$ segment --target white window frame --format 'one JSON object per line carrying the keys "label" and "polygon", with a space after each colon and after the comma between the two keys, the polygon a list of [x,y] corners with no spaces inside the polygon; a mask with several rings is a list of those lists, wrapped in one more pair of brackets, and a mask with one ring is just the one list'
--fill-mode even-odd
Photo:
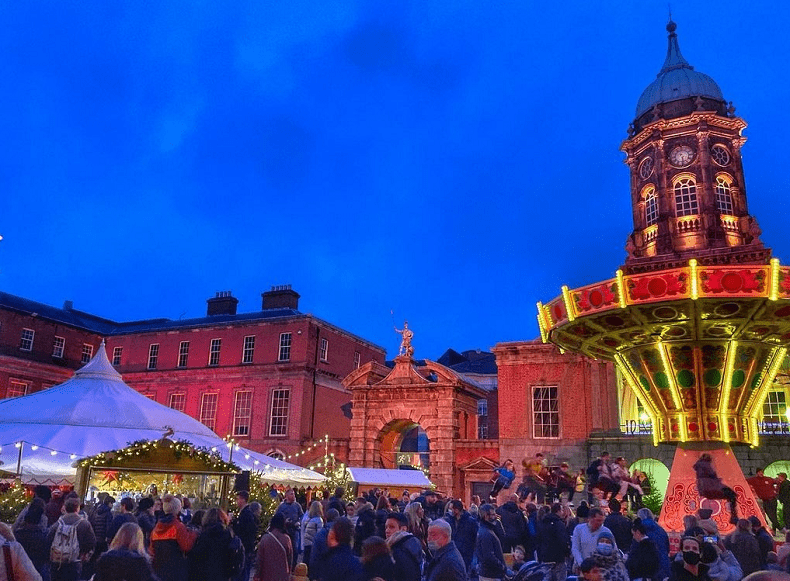
{"label": "white window frame", "polygon": [[218,392],[212,392],[208,393],[203,393],[201,398],[200,417],[200,422],[207,426],[210,430],[215,430],[219,396]]}
{"label": "white window frame", "polygon": [[242,364],[252,364],[254,360],[255,339],[255,335],[244,336],[242,360]]}
{"label": "white window frame", "polygon": [[190,341],[181,341],[179,345],[178,363],[177,366],[179,368],[187,368],[188,364]]}
{"label": "white window frame", "polygon": [[253,394],[252,390],[238,390],[234,396],[234,410],[232,435],[244,437],[250,436],[252,409],[252,404]]}
{"label": "white window frame", "polygon": [[658,221],[658,200],[655,188],[651,187],[646,191],[645,202],[645,212],[646,226],[650,226],[655,225]]}
{"label": "white window frame", "polygon": [[16,379],[10,379],[6,393],[7,398],[15,397],[19,397],[27,395],[30,387],[30,382],[25,381]]}
{"label": "white window frame", "polygon": [[93,345],[84,343],[82,347],[82,351],[81,360],[82,363],[88,363],[92,359],[93,355]]}
{"label": "white window frame", "polygon": [[55,336],[53,342],[53,352],[52,356],[61,360],[64,356],[65,348],[65,337]]}
{"label": "white window frame", "polygon": [[[530,392],[531,410],[532,414],[533,438],[538,439],[560,439],[561,426],[559,410],[559,390],[557,385],[532,385]],[[553,389],[554,398],[550,397]]]}
{"label": "white window frame", "polygon": [[786,415],[787,405],[787,398],[784,388],[769,390],[764,401],[762,409],[763,417],[763,422],[776,423],[780,423],[789,421]]}
{"label": "white window frame", "polygon": [[20,340],[20,345],[19,350],[29,352],[33,349],[35,335],[35,331],[31,329],[23,327]]}
{"label": "white window frame", "polygon": [[221,348],[222,338],[216,338],[211,340],[210,347],[208,365],[214,367],[219,366],[220,362]]}
{"label": "white window frame", "polygon": [[113,360],[112,362],[113,366],[120,366],[122,362],[123,348],[122,346],[116,346],[113,350]]}
{"label": "white window frame", "polygon": [[717,209],[720,214],[729,215],[733,215],[733,202],[731,192],[731,181],[719,174],[716,178],[715,196]]}
{"label": "white window frame", "polygon": [[169,397],[169,403],[168,407],[175,410],[185,413],[186,407],[186,393],[182,392],[178,392],[174,393],[171,393]]}
{"label": "white window frame", "polygon": [[147,369],[149,370],[153,370],[157,369],[158,361],[159,350],[160,344],[156,343],[149,344],[149,349]]}
{"label": "white window frame", "polygon": [[272,391],[270,409],[269,436],[276,437],[287,436],[289,415],[290,399],[290,388],[277,388]]}
{"label": "white window frame", "polygon": [[361,354],[359,351],[355,351],[354,354],[354,360],[353,367],[354,369],[358,369],[361,365]]}
{"label": "white window frame", "polygon": [[320,361],[325,362],[328,360],[328,339],[324,338],[320,338],[320,342],[319,357]]}
{"label": "white window frame", "polygon": [[285,332],[280,334],[279,348],[278,357],[278,362],[285,362],[290,361],[291,354],[292,338],[292,332]]}
{"label": "white window frame", "polygon": [[681,217],[695,215],[699,215],[699,205],[697,195],[697,187],[696,180],[690,176],[684,176],[674,180],[673,189],[675,204],[675,211],[676,217]]}

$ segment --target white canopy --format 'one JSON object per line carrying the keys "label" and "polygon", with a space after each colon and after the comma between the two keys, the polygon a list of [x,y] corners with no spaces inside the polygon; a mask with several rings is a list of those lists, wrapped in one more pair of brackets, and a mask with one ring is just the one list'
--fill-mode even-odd
{"label": "white canopy", "polygon": [[427,488],[433,485],[422,471],[418,470],[383,469],[367,468],[358,468],[348,467],[347,470],[349,474],[350,480],[364,486],[401,487],[408,487]]}
{"label": "white canopy", "polygon": [[[158,440],[170,429],[174,431],[172,439],[189,441],[194,446],[215,449],[226,462],[230,457],[230,445],[202,423],[187,415],[153,401],[126,385],[109,361],[103,343],[95,356],[70,379],[62,384],[27,396],[0,400],[0,459],[6,472],[15,473],[21,455],[21,473],[24,482],[50,484],[73,482],[76,473],[75,462],[102,452],[126,448],[129,443],[141,440]],[[234,445],[231,461],[243,470],[259,471],[266,482],[294,486],[315,486],[326,480],[322,474]]]}

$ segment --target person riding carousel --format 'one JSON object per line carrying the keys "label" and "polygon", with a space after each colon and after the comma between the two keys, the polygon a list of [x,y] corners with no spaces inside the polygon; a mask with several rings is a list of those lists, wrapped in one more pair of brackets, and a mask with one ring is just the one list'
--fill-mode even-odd
{"label": "person riding carousel", "polygon": [[704,452],[693,466],[696,476],[697,488],[700,495],[708,499],[724,499],[728,501],[731,513],[730,520],[730,524],[737,524],[738,520],[737,511],[737,494],[733,489],[725,485],[722,480],[717,474],[714,467],[711,455]]}

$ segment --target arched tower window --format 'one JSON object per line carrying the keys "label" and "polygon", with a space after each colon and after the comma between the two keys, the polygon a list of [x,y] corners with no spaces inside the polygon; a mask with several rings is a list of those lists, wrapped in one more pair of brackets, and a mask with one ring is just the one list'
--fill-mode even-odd
{"label": "arched tower window", "polygon": [[683,176],[676,179],[674,183],[675,207],[675,212],[677,217],[699,214],[699,208],[696,190],[696,182],[693,176]]}
{"label": "arched tower window", "polygon": [[715,192],[717,208],[720,214],[733,215],[733,205],[731,193],[731,179],[725,175],[721,174],[716,176],[716,185]]}
{"label": "arched tower window", "polygon": [[658,222],[658,202],[655,189],[651,184],[643,190],[643,195],[645,202],[645,217],[647,226],[652,226]]}

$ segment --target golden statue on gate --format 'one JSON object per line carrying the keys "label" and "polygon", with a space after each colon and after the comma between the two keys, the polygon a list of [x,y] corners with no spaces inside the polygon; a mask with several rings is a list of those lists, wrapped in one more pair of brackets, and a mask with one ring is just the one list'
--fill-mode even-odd
{"label": "golden statue on gate", "polygon": [[405,355],[411,358],[413,356],[414,350],[413,346],[410,344],[413,336],[413,331],[408,328],[408,321],[404,321],[403,329],[398,329],[396,325],[394,328],[396,333],[400,334],[402,337],[399,350],[399,356]]}

